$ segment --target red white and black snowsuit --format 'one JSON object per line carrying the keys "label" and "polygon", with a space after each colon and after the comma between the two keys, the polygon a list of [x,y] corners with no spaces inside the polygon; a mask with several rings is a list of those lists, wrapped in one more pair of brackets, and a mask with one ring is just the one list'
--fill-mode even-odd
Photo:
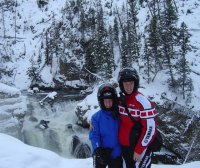
{"label": "red white and black snowsuit", "polygon": [[[120,120],[119,137],[119,141],[122,146],[122,150],[124,159],[126,163],[126,167],[129,168],[133,168],[135,164],[135,168],[151,167],[151,157],[152,153],[148,148],[148,147],[151,143],[155,137],[156,133],[155,108],[154,108],[152,103],[143,95],[139,92],[137,91],[129,95],[125,95],[125,102],[131,116],[137,121],[139,121],[142,127],[140,136],[134,148],[131,147],[130,142],[130,133],[132,128],[134,128],[134,124],[126,112],[124,107],[121,105],[119,105]],[[142,154],[143,157],[141,162],[134,162],[133,157],[133,153],[135,152],[139,154]]]}

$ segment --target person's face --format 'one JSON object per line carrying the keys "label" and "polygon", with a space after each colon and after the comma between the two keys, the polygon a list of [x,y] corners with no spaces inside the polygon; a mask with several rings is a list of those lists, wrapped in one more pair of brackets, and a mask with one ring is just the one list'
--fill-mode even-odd
{"label": "person's face", "polygon": [[126,81],[128,82],[123,82],[124,91],[128,94],[131,94],[133,92],[134,88],[134,81]]}
{"label": "person's face", "polygon": [[113,103],[112,99],[104,99],[104,104],[105,108],[110,109],[108,108],[112,108]]}

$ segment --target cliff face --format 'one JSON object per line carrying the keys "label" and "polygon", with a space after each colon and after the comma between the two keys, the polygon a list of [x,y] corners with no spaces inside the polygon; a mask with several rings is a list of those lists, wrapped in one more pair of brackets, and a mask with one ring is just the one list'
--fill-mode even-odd
{"label": "cliff face", "polygon": [[178,155],[178,157],[182,160],[179,162],[183,162],[194,161],[200,160],[200,135],[199,133],[200,119],[196,112],[179,105],[174,102],[168,100],[161,106],[157,106],[157,110],[159,114],[158,117],[158,125],[163,137],[164,142],[164,146],[171,151]]}

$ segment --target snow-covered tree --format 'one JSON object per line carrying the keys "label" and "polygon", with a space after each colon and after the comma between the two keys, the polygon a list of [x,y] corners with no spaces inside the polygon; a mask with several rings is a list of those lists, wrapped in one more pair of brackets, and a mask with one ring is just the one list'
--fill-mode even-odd
{"label": "snow-covered tree", "polygon": [[128,54],[129,60],[132,64],[132,62],[137,62],[140,56],[140,38],[138,28],[139,27],[138,22],[139,21],[137,16],[138,14],[139,7],[138,6],[138,2],[136,1],[131,0],[131,1],[128,0],[127,3],[127,29],[126,27],[127,32],[127,36]]}
{"label": "snow-covered tree", "polygon": [[144,54],[143,58],[144,64],[144,77],[148,84],[149,82],[150,84],[151,79],[152,80],[154,72],[155,65],[153,61],[154,59],[154,58],[151,51],[150,46],[148,43],[148,41],[149,40],[145,39],[144,44]]}
{"label": "snow-covered tree", "polygon": [[180,48],[179,53],[180,55],[177,61],[177,68],[176,66],[177,73],[179,77],[177,80],[177,83],[179,83],[179,90],[182,95],[183,95],[183,99],[187,98],[186,97],[186,96],[190,97],[191,95],[191,91],[193,90],[193,86],[192,81],[190,77],[190,72],[191,72],[188,61],[187,60],[188,52],[191,51],[191,47],[189,38],[190,38],[191,35],[189,33],[186,24],[183,22],[182,22],[180,30],[179,39],[178,37],[179,41]]}
{"label": "snow-covered tree", "polygon": [[174,5],[173,0],[165,0],[163,5],[163,9],[162,14],[160,20],[162,32],[162,45],[163,43],[162,49],[163,53],[164,65],[167,69],[169,76],[169,81],[168,79],[169,86],[170,88],[175,89],[175,88],[177,85],[175,77],[174,78],[175,73],[175,69],[174,60],[177,54],[175,48],[176,43],[177,45],[177,22],[178,18],[176,10]]}

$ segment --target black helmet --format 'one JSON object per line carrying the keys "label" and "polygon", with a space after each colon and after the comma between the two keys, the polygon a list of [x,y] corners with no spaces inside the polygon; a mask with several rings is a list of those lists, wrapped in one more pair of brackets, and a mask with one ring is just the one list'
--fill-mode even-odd
{"label": "black helmet", "polygon": [[100,108],[104,110],[112,110],[112,108],[110,109],[106,109],[104,103],[103,104],[103,99],[112,99],[113,101],[113,107],[115,103],[116,105],[117,98],[117,94],[116,89],[113,87],[114,86],[108,83],[104,83],[106,84],[103,84],[99,87],[97,95],[98,100]]}
{"label": "black helmet", "polygon": [[135,84],[133,92],[137,91],[139,87],[139,76],[137,72],[134,68],[123,68],[119,73],[118,77],[118,81],[120,89],[124,94],[126,94],[123,87],[123,82],[130,81],[134,81]]}

